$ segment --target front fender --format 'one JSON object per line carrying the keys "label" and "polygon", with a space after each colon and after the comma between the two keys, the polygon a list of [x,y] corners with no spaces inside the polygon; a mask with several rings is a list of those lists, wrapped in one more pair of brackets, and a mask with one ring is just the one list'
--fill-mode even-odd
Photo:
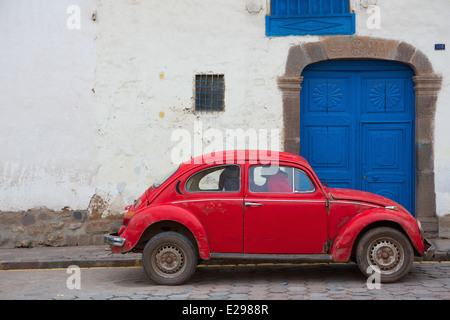
{"label": "front fender", "polygon": [[422,255],[424,252],[424,247],[417,221],[408,213],[381,208],[377,208],[375,209],[367,210],[353,217],[338,233],[333,242],[333,245],[330,253],[334,261],[341,262],[345,262],[349,260],[355,240],[362,230],[373,223],[384,222],[391,222],[398,224],[408,236],[416,250]]}
{"label": "front fender", "polygon": [[143,232],[152,224],[160,221],[167,220],[177,222],[188,228],[195,238],[199,249],[200,257],[203,259],[209,259],[210,250],[209,243],[206,231],[203,225],[198,218],[186,209],[170,205],[157,205],[146,208],[142,211],[136,213],[130,221],[123,233],[120,236],[126,240],[121,250],[123,252],[127,252],[133,249],[137,244]]}

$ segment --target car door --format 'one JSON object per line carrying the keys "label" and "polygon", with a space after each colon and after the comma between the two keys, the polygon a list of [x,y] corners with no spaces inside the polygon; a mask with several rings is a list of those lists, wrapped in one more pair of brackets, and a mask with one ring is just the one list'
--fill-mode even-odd
{"label": "car door", "polygon": [[326,198],[306,168],[288,163],[284,164],[280,162],[279,166],[267,166],[259,164],[251,165],[246,165],[247,179],[244,197],[244,253],[287,254],[315,254],[324,252],[325,245],[327,241],[327,215]]}
{"label": "car door", "polygon": [[213,165],[201,168],[194,173],[184,176],[185,182],[182,188],[184,199],[175,203],[185,208],[197,216],[205,228],[207,233],[211,252],[218,253],[243,253],[243,185],[242,181],[243,165],[234,164],[230,165]]}

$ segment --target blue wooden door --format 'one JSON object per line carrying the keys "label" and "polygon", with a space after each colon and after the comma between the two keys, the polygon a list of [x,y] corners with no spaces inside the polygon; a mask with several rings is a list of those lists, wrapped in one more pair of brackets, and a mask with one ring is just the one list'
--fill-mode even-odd
{"label": "blue wooden door", "polygon": [[326,181],[330,187],[357,189],[380,194],[396,201],[413,213],[414,209],[414,167],[414,108],[413,71],[407,66],[396,62],[366,60],[368,61],[330,61],[309,65],[302,74],[304,77],[301,94],[300,143],[301,147],[300,154],[308,160],[320,178]]}

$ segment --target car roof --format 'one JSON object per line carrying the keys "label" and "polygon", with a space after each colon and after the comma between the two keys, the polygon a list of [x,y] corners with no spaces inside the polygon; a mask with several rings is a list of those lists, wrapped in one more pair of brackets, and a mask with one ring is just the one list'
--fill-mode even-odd
{"label": "car roof", "polygon": [[200,165],[217,163],[218,164],[225,164],[242,163],[246,161],[255,161],[268,162],[268,163],[280,161],[294,162],[309,167],[308,162],[302,157],[298,155],[286,152],[265,150],[227,150],[225,151],[219,151],[195,157],[183,163],[187,165],[194,164]]}

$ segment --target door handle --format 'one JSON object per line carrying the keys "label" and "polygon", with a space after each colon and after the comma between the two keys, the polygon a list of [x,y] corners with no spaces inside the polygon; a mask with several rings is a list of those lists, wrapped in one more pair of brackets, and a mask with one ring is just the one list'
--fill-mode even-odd
{"label": "door handle", "polygon": [[262,203],[246,202],[243,204],[248,207],[252,207],[263,206],[263,204]]}

